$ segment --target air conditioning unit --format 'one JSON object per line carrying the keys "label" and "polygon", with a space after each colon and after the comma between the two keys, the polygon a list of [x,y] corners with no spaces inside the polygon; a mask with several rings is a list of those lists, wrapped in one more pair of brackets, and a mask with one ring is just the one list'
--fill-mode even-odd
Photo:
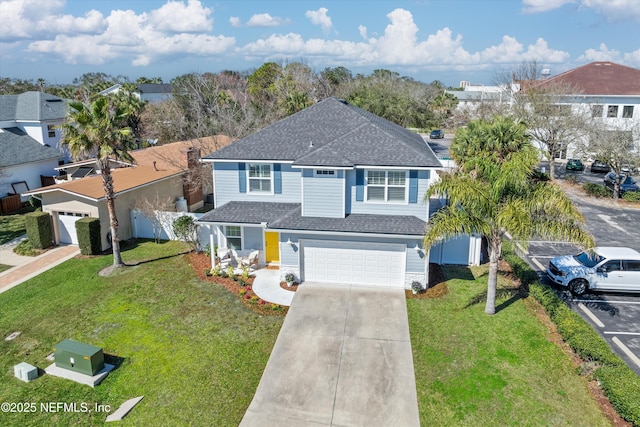
{"label": "air conditioning unit", "polygon": [[23,362],[14,366],[14,373],[15,377],[23,381],[28,382],[32,381],[38,377],[38,370],[36,367],[25,362]]}

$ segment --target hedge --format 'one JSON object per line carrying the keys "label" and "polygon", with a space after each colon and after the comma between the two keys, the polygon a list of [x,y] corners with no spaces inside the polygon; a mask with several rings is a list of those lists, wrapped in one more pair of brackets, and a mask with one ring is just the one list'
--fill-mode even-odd
{"label": "hedge", "polygon": [[533,273],[537,278],[537,273],[523,260],[514,253],[511,242],[505,241],[503,245],[503,259],[511,265],[514,273],[521,281],[529,286],[529,295],[535,298],[545,309],[552,321],[556,324],[558,331],[574,352],[582,358],[595,364],[597,368],[593,374],[600,384],[604,392],[620,416],[635,426],[640,426],[640,377],[615,353],[611,349],[605,340],[579,315],[575,312],[549,287],[542,284],[537,280],[530,282]]}
{"label": "hedge", "polygon": [[53,245],[53,233],[50,213],[44,212],[32,212],[25,215],[25,226],[31,246],[36,249],[45,249]]}
{"label": "hedge", "polygon": [[76,229],[79,247],[82,255],[98,255],[101,251],[101,237],[100,218],[85,217],[76,221],[75,225]]}
{"label": "hedge", "polygon": [[635,191],[627,191],[629,192],[625,192],[622,196],[622,199],[632,202],[640,202],[640,192]]}
{"label": "hedge", "polygon": [[584,183],[583,188],[588,195],[594,196],[598,198],[602,197],[609,198],[612,196],[612,192],[606,187],[602,185],[593,183]]}

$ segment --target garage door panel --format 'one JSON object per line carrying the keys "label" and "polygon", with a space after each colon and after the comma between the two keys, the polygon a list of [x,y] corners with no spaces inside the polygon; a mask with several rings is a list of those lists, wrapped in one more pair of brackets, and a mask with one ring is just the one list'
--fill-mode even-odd
{"label": "garage door panel", "polygon": [[327,281],[339,283],[368,284],[404,287],[405,256],[405,245],[397,244],[376,244],[356,242],[302,240],[303,280],[312,281]]}

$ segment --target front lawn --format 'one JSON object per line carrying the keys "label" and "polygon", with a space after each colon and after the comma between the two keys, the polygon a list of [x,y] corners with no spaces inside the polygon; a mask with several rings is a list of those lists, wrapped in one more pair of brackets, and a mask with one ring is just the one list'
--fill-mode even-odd
{"label": "front lawn", "polygon": [[[494,317],[484,314],[484,301],[481,297],[486,291],[487,267],[470,268],[446,267],[444,272],[449,292],[439,299],[408,299],[407,304],[414,360],[421,425],[438,426],[465,425],[471,426],[490,425],[524,425],[531,426],[549,425],[602,426],[611,424],[603,415],[589,391],[586,379],[577,375],[577,369],[559,347],[550,340],[548,328],[538,320],[532,309],[533,301],[505,295],[497,301],[498,312]],[[502,286],[510,284],[502,277]]]}
{"label": "front lawn", "polygon": [[[178,242],[142,242],[123,253],[124,262],[145,261],[111,277],[101,277],[96,273],[113,261],[110,256],[74,258],[0,295],[0,384],[0,402],[36,402],[38,410],[34,413],[0,413],[0,426],[101,425],[108,414],[75,412],[48,413],[40,411],[39,405],[46,402],[87,403],[91,409],[97,403],[110,406],[113,412],[126,400],[141,395],[146,396],[119,425],[126,426],[157,425],[208,425],[225,426],[238,425],[254,394],[283,320],[282,317],[257,315],[249,310],[233,295],[221,286],[199,280],[180,254],[185,248]],[[102,347],[110,360],[122,363],[96,389],[46,375],[30,383],[21,382],[13,376],[13,365],[23,361],[43,369],[51,363],[44,360],[56,343],[68,338]],[[22,332],[17,339],[8,342],[3,339],[14,331]]]}

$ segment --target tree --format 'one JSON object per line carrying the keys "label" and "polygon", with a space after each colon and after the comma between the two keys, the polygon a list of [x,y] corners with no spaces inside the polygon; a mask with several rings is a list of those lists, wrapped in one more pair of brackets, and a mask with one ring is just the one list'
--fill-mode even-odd
{"label": "tree", "polygon": [[585,157],[590,157],[601,161],[610,166],[612,172],[615,172],[616,176],[614,183],[613,198],[618,200],[621,182],[624,175],[623,170],[624,167],[636,166],[640,165],[640,126],[636,125],[619,126],[607,125],[599,119],[598,121],[593,123],[589,137],[583,140],[578,149]]}
{"label": "tree", "polygon": [[114,259],[113,266],[120,267],[124,265],[121,255],[118,234],[118,222],[115,209],[115,199],[114,184],[109,161],[111,159],[132,161],[129,151],[132,147],[131,131],[126,125],[128,118],[126,113],[122,107],[112,102],[106,97],[101,96],[89,104],[76,101],[70,103],[71,108],[65,123],[61,126],[63,131],[62,144],[66,146],[76,159],[88,158],[95,155],[100,169],[110,222],[111,240]]}
{"label": "tree", "polygon": [[531,145],[526,126],[509,118],[497,117],[490,121],[481,120],[470,122],[468,127],[458,131],[452,145],[452,155],[460,166],[456,172],[443,174],[440,181],[429,188],[424,199],[437,195],[447,196],[450,203],[431,217],[424,239],[425,248],[440,239],[476,233],[486,238],[489,255],[489,271],[485,312],[491,315],[495,314],[498,262],[501,256],[502,240],[508,232],[514,239],[525,245],[532,236],[563,239],[588,248],[595,246],[593,238],[584,228],[584,219],[563,191],[548,181],[538,181],[532,176],[538,161],[536,149]]}
{"label": "tree", "polygon": [[173,223],[173,231],[176,237],[180,240],[186,243],[191,247],[193,251],[197,251],[198,247],[197,224],[192,216],[184,215],[177,218]]}

